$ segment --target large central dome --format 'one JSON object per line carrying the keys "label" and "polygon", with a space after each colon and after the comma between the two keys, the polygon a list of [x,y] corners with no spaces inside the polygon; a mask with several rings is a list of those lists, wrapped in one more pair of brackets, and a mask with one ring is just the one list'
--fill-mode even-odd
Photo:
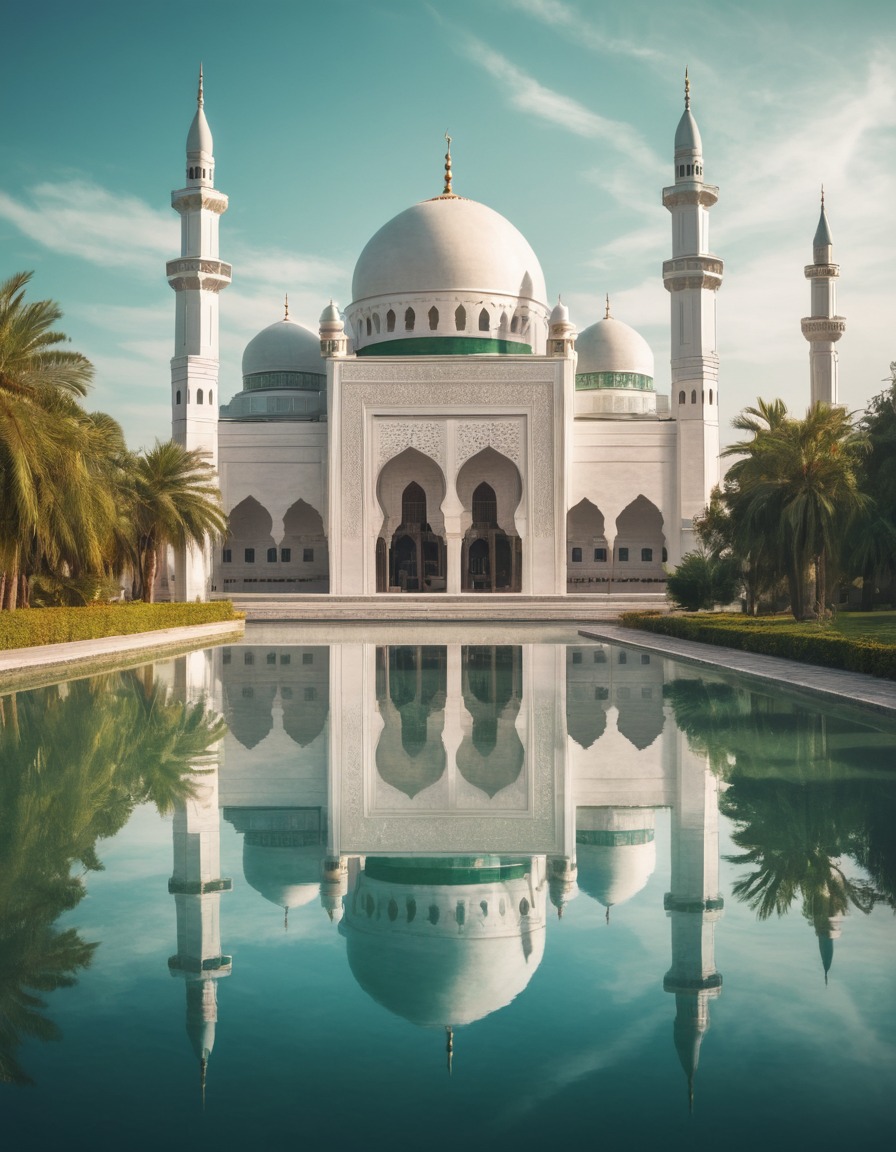
{"label": "large central dome", "polygon": [[521,233],[502,216],[482,203],[448,194],[416,204],[389,221],[368,242],[356,264],[353,281],[353,302],[346,314],[356,351],[363,355],[409,355],[474,352],[543,352],[547,317],[544,276],[536,255]]}

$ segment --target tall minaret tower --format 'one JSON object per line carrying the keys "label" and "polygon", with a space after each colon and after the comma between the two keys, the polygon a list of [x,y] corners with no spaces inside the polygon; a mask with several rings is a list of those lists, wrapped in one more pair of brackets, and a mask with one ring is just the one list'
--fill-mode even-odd
{"label": "tall minaret tower", "polygon": [[805,267],[805,277],[811,281],[811,316],[801,320],[802,333],[810,344],[810,402],[813,406],[820,401],[832,406],[838,404],[838,355],[835,345],[845,330],[846,324],[844,317],[836,315],[836,281],[839,276],[839,266],[833,262],[832,241],[825,210],[824,193],[822,188],[820,218],[813,242],[813,263]]}
{"label": "tall minaret tower", "polygon": [[664,990],[675,994],[676,1014],[673,1031],[675,1047],[688,1083],[689,1106],[693,1106],[694,1081],[703,1038],[710,1025],[709,1003],[721,994],[722,978],[716,969],[714,958],[714,931],[724,903],[719,891],[718,781],[706,760],[691,751],[684,734],[679,733],[677,792],[672,819],[671,890],[664,898],[664,907],[671,922],[672,964],[664,979]]}
{"label": "tall minaret tower", "polygon": [[[166,263],[167,278],[176,295],[175,349],[171,362],[172,438],[189,449],[198,449],[217,468],[217,435],[219,351],[218,330],[218,293],[231,282],[231,266],[219,260],[218,235],[219,218],[227,208],[228,197],[214,188],[213,140],[204,111],[203,74],[200,66],[197,110],[189,131],[186,148],[186,186],[171,193],[172,206],[181,216],[181,257]],[[189,549],[186,556],[175,557],[175,599],[182,600],[206,599],[209,591],[210,555],[199,549]]]}
{"label": "tall minaret tower", "polygon": [[704,183],[701,135],[690,109],[690,84],[686,70],[685,85],[685,107],[675,135],[675,184],[663,189],[663,203],[672,215],[673,257],[663,263],[663,282],[671,296],[671,409],[678,428],[678,504],[680,532],[669,533],[670,563],[678,562],[674,552],[677,544],[683,554],[693,546],[692,519],[708,504],[711,490],[719,478],[718,380],[719,363],[716,342],[716,293],[722,282],[723,262],[709,252],[709,210],[718,200],[718,188]]}

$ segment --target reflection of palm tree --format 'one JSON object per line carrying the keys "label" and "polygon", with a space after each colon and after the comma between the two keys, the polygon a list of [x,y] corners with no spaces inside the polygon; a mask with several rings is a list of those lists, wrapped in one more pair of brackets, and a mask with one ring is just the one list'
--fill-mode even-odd
{"label": "reflection of palm tree", "polygon": [[26,1084],[28,1077],[16,1059],[16,1050],[25,1037],[55,1038],[59,1030],[42,1014],[45,1004],[39,993],[74,984],[76,972],[88,964],[96,945],[84,942],[75,929],[56,931],[52,924],[62,912],[75,908],[85,893],[83,874],[103,868],[96,852],[96,841],[113,835],[124,826],[137,804],[151,801],[164,811],[190,794],[189,767],[221,734],[222,723],[211,721],[202,705],[189,705],[169,699],[162,687],[146,689],[135,673],[120,673],[12,697],[0,714],[0,995],[0,1080]]}

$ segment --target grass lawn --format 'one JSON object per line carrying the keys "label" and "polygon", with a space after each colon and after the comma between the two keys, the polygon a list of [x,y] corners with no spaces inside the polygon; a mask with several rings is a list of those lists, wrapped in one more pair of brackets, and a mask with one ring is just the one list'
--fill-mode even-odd
{"label": "grass lawn", "polygon": [[883,644],[896,644],[896,611],[864,613],[855,612],[841,613],[834,620],[833,627],[847,637],[871,639]]}

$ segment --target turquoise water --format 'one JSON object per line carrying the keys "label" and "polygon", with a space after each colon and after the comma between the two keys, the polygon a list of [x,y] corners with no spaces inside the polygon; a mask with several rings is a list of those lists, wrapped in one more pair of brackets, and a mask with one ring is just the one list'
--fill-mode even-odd
{"label": "turquoise water", "polygon": [[883,718],[833,710],[645,654],[546,633],[496,630],[464,645],[457,630],[429,628],[426,634],[334,635],[335,643],[282,644],[272,629],[249,634],[247,642],[140,669],[4,697],[0,714],[0,1078],[7,1148],[296,1148],[484,1149],[657,1143],[670,1148],[868,1148],[888,1145],[896,1132],[891,1096],[896,1077],[896,734]]}

